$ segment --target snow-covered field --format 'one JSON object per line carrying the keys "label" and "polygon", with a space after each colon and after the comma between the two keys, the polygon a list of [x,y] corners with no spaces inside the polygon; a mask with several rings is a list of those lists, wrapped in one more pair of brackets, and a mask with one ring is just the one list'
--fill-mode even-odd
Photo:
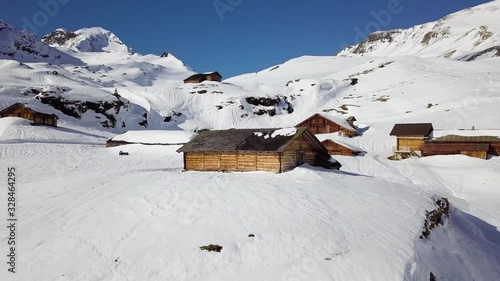
{"label": "snow-covered field", "polygon": [[[463,156],[441,156],[393,162],[386,159],[384,154],[369,153],[362,157],[336,157],[343,165],[340,172],[305,166],[284,174],[187,172],[182,172],[182,155],[175,152],[178,146],[151,146],[131,145],[105,149],[102,138],[95,137],[95,143],[63,144],[50,142],[42,143],[0,144],[1,170],[6,171],[11,166],[16,168],[18,208],[18,274],[9,276],[4,269],[0,274],[13,280],[425,280],[431,272],[443,280],[498,280],[500,276],[500,209],[499,204],[500,158],[482,160]],[[450,199],[453,209],[448,223],[434,230],[428,240],[419,240],[426,211],[434,209],[432,198],[442,195]],[[200,251],[199,247],[215,243],[224,247],[220,253]],[[130,156],[118,156],[118,150],[129,151]],[[1,200],[0,208],[5,209],[6,201]]]}
{"label": "snow-covered field", "polygon": [[[371,51],[355,55],[348,48],[338,56],[319,57],[303,56],[257,72],[226,79],[220,83],[182,84],[194,71],[173,55],[137,55],[110,31],[94,27],[73,32],[58,30],[41,41],[0,21],[0,109],[17,102],[60,117],[57,128],[30,125],[24,118],[0,118],[0,182],[7,183],[7,167],[16,168],[18,229],[16,275],[7,272],[5,254],[0,262],[0,280],[118,280],[273,280],[412,281],[429,280],[431,271],[437,280],[500,281],[500,156],[483,160],[460,155],[439,156],[388,161],[397,140],[388,134],[395,123],[433,123],[435,137],[451,134],[500,136],[500,58],[492,50],[468,62],[466,58],[498,44],[500,1],[495,1],[422,26],[392,34],[394,41],[374,40]],[[329,138],[364,152],[358,157],[334,156],[342,165],[340,172],[304,166],[283,174],[258,172],[241,173],[184,172],[182,155],[176,152],[179,146],[129,145],[105,149],[107,139],[146,143],[179,143],[189,141],[195,130],[237,128],[290,128],[316,112],[341,120],[355,115],[360,136],[347,139],[336,134],[318,135],[321,140]],[[427,211],[434,210],[437,197],[447,197],[451,204],[450,216],[425,239],[419,239]],[[221,253],[202,251],[199,247],[213,244],[223,246]],[[0,247],[7,250],[7,229],[1,226]],[[0,210],[7,210],[7,188],[0,193]],[[129,156],[119,156],[120,149],[129,152]],[[425,44],[420,41],[430,32],[429,38]],[[281,134],[291,133],[294,129],[284,129]]]}

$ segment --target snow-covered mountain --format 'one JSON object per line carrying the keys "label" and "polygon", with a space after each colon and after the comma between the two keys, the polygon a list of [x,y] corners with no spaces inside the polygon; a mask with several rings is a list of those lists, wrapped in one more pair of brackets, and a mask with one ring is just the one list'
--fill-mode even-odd
{"label": "snow-covered mountain", "polygon": [[100,27],[95,27],[91,28],[86,28],[78,30],[74,32],[68,31],[64,29],[58,29],[47,35],[42,38],[42,41],[52,46],[65,48],[76,51],[83,52],[107,52],[114,53],[112,52],[128,54],[126,53],[132,53],[132,49],[128,47],[113,33]]}
{"label": "snow-covered mountain", "polygon": [[0,19],[0,60],[13,60],[21,62],[33,62],[64,63],[78,65],[82,62],[70,55],[53,48],[41,41],[29,32],[19,30]]}
{"label": "snow-covered mountain", "polygon": [[391,56],[412,55],[422,57],[435,57],[450,58],[460,60],[472,60],[491,57],[500,56],[500,4],[500,0],[493,0],[491,2],[451,14],[437,21],[415,26],[408,29],[400,29],[385,31],[379,31],[371,34],[363,41],[356,45],[348,47],[340,52],[338,56],[357,55],[384,56]]}

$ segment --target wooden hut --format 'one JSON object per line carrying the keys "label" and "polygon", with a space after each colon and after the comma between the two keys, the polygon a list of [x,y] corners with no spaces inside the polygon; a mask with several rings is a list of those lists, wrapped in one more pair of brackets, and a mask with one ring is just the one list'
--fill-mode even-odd
{"label": "wooden hut", "polygon": [[57,121],[59,118],[54,114],[49,114],[36,111],[20,103],[16,103],[0,111],[0,118],[9,117],[18,117],[30,120],[32,125],[46,125],[50,126],[57,127]]}
{"label": "wooden hut", "polygon": [[358,135],[357,130],[345,120],[340,118],[330,117],[326,117],[322,115],[317,113],[306,119],[300,123],[295,126],[298,127],[306,127],[311,133],[316,134],[322,134],[339,132],[345,136],[352,137]]}
{"label": "wooden hut", "polygon": [[432,137],[433,127],[431,123],[410,123],[406,124],[396,124],[390,133],[391,136],[397,136],[397,144],[395,148],[394,147],[394,152],[419,152],[422,144],[427,140]]}
{"label": "wooden hut", "polygon": [[329,139],[327,139],[321,142],[325,147],[330,155],[335,155],[352,156],[356,156],[360,154],[362,152],[361,149],[336,141]]}
{"label": "wooden hut", "polygon": [[500,138],[496,136],[470,136],[450,135],[432,139],[431,143],[448,144],[466,143],[471,144],[488,144],[488,148],[487,153],[491,155],[500,156]]}
{"label": "wooden hut", "polygon": [[210,131],[205,131],[200,133],[188,143],[176,151],[184,153],[184,169],[200,171],[267,171],[279,173],[287,171],[305,163],[315,166],[338,169],[341,165],[332,159],[318,139],[305,128],[289,128],[285,129],[237,129]]}
{"label": "wooden hut", "polygon": [[217,72],[208,72],[210,73],[195,74],[189,77],[184,80],[184,83],[200,83],[204,81],[212,81],[221,82],[222,78],[222,76]]}
{"label": "wooden hut", "polygon": [[456,154],[460,154],[478,158],[482,159],[486,159],[488,154],[489,144],[487,143],[423,143],[421,147],[422,156],[443,155]]}

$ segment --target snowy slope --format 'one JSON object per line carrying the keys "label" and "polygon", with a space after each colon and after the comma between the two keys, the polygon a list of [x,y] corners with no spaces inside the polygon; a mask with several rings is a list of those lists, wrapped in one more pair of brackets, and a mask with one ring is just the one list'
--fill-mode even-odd
{"label": "snowy slope", "polygon": [[[388,135],[394,123],[415,122],[433,122],[437,135],[450,133],[500,135],[500,58],[489,54],[467,62],[466,57],[498,43],[497,1],[446,17],[434,30],[434,24],[425,25],[412,42],[408,40],[412,31],[399,31],[391,44],[374,43],[373,52],[361,56],[348,53],[333,57],[300,57],[258,72],[230,78],[220,83],[183,84],[183,79],[195,72],[172,54],[159,56],[134,53],[113,34],[98,27],[71,32],[59,30],[39,42],[20,30],[14,33],[28,38],[39,54],[64,54],[77,63],[48,56],[49,61],[27,56],[22,49],[0,58],[0,109],[18,101],[60,117],[58,128],[34,127],[18,117],[0,119],[0,169],[17,168],[19,190],[19,224],[18,274],[9,276],[6,270],[0,271],[0,280],[330,280],[376,281],[428,280],[431,272],[440,280],[500,280],[500,188],[500,157],[483,160],[460,155],[438,156],[389,161],[396,139]],[[105,140],[127,131],[115,139],[145,142],[181,138],[185,140],[201,129],[292,127],[315,112],[341,119],[354,115],[361,136],[346,139],[334,134],[317,137],[330,138],[365,151],[360,157],[335,156],[342,165],[341,172],[303,166],[285,174],[184,172],[182,155],[174,151],[179,147],[129,145],[117,148],[104,149]],[[419,239],[427,212],[435,207],[431,198],[446,196],[452,205],[450,217],[426,239]],[[429,39],[428,47],[419,46],[422,36],[431,31],[442,32],[448,26],[449,34]],[[494,33],[475,47],[482,24]],[[0,50],[15,48],[15,40],[3,35]],[[199,247],[211,244],[224,246],[220,253],[201,251]],[[447,44],[458,51],[445,58]],[[4,192],[0,197],[0,208],[7,209]],[[469,30],[474,30],[455,43],[448,41],[458,39]],[[126,150],[130,156],[118,156],[119,150]],[[0,242],[6,244],[6,233]]]}
{"label": "snowy slope", "polygon": [[348,47],[340,52],[339,56],[355,55],[387,56],[413,55],[423,57],[441,57],[462,60],[470,60],[500,56],[500,21],[500,1],[495,0],[488,3],[464,10],[447,16],[437,21],[415,26],[411,28],[375,32],[362,42],[354,46]]}

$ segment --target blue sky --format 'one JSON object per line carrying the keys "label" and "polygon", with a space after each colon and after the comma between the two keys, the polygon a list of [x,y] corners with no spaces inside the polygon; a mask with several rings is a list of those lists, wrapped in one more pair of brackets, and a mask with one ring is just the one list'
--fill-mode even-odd
{"label": "blue sky", "polygon": [[199,72],[217,70],[226,78],[239,74],[258,71],[302,55],[332,55],[346,45],[359,42],[363,36],[377,29],[407,28],[417,24],[436,20],[450,13],[489,1],[479,0],[368,0],[360,1],[346,0],[342,1],[320,0],[171,0],[159,1],[137,0],[36,0],[14,1],[3,0],[0,9],[0,18],[20,29],[24,26],[33,31],[40,37],[59,27],[74,30],[85,27],[100,26],[113,32],[127,45],[142,54],[153,53],[158,55],[168,50]]}

